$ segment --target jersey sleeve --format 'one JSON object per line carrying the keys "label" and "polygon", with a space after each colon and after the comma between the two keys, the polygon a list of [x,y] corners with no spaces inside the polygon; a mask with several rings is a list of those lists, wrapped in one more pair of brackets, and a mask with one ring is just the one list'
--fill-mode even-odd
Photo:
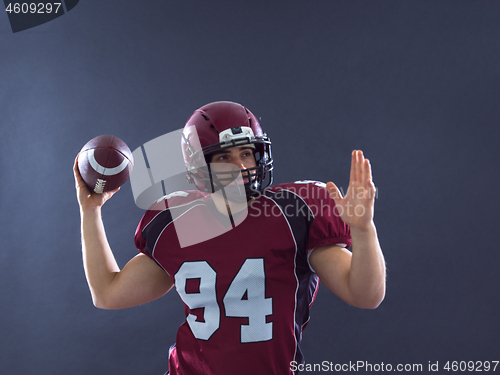
{"label": "jersey sleeve", "polygon": [[307,253],[318,246],[337,245],[348,248],[351,246],[351,239],[349,226],[343,222],[338,213],[334,201],[330,196],[326,188],[326,184],[322,182],[312,181],[296,182],[297,185],[305,185],[308,189],[303,189],[300,195],[309,207],[313,217],[309,232],[307,248]]}
{"label": "jersey sleeve", "polygon": [[138,225],[135,232],[134,239],[135,245],[139,252],[143,253],[151,258],[153,258],[151,249],[148,246],[148,229],[152,224],[156,217],[167,208],[163,200],[158,200],[145,212]]}
{"label": "jersey sleeve", "polygon": [[179,208],[184,209],[197,200],[203,199],[205,195],[199,192],[185,191],[177,191],[165,196],[161,198],[150,206],[143,216],[135,232],[134,241],[137,249],[151,258],[154,259],[153,251],[156,243],[164,228],[170,224],[173,220],[173,216],[171,210]]}
{"label": "jersey sleeve", "polygon": [[144,230],[148,224],[152,221],[156,213],[152,211],[146,211],[138,225],[135,234],[134,239],[135,245],[139,252],[143,253],[152,258],[152,254],[146,250],[147,244],[147,240],[144,234]]}

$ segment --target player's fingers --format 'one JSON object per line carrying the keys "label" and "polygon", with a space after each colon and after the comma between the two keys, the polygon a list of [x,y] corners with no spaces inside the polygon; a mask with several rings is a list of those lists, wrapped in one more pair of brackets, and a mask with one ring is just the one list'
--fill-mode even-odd
{"label": "player's fingers", "polygon": [[356,154],[356,181],[359,183],[363,183],[365,178],[364,171],[364,159],[363,152],[359,149]]}
{"label": "player's fingers", "polygon": [[373,202],[375,199],[377,190],[375,185],[371,179],[368,179],[365,186],[365,198],[368,200]]}
{"label": "player's fingers", "polygon": [[120,187],[119,187],[115,189],[114,190],[102,193],[103,199],[103,204],[108,200],[116,193],[120,190]]}
{"label": "player's fingers", "polygon": [[74,173],[75,183],[75,188],[77,189],[78,195],[80,195],[83,197],[88,197],[92,194],[88,188],[81,175],[78,166],[78,154],[75,160],[73,169]]}
{"label": "player's fingers", "polygon": [[73,167],[73,170],[76,184],[79,185],[82,180],[82,178],[79,171],[78,166],[78,158],[79,154],[78,154],[75,159]]}
{"label": "player's fingers", "polygon": [[354,183],[356,180],[356,154],[357,150],[353,150],[351,156],[351,162],[350,179],[350,183]]}
{"label": "player's fingers", "polygon": [[365,158],[364,162],[365,178],[366,179],[372,179],[372,174],[371,165],[369,159]]}
{"label": "player's fingers", "polygon": [[77,154],[77,156],[75,158],[73,166],[73,170],[76,175],[78,172],[78,165],[77,167],[78,162],[78,158],[79,154]]}
{"label": "player's fingers", "polygon": [[374,195],[372,196],[375,197],[376,191],[377,189],[371,178],[369,181],[370,188],[370,192]]}
{"label": "player's fingers", "polygon": [[79,171],[78,166],[78,155],[76,159],[75,158],[75,163],[73,168],[75,181],[76,187],[86,187],[86,185]]}
{"label": "player's fingers", "polygon": [[373,178],[371,166],[369,159],[365,159],[364,163],[365,177],[364,185],[368,195],[368,198],[373,198],[374,194],[375,194],[376,188],[373,182]]}
{"label": "player's fingers", "polygon": [[362,166],[363,173],[362,182],[361,180],[362,185],[366,190],[369,189],[369,182],[371,179],[371,169],[370,165],[369,160],[365,158]]}

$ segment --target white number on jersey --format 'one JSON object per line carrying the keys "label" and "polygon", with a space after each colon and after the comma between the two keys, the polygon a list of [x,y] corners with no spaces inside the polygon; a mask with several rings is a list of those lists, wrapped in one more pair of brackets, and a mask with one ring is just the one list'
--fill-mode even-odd
{"label": "white number on jersey", "polygon": [[[272,315],[272,298],[265,298],[265,281],[264,260],[260,258],[246,260],[232,281],[223,299],[226,316],[231,317],[248,317],[248,325],[241,325],[241,343],[267,341],[272,339],[272,322],[266,323],[266,316]],[[216,296],[216,273],[206,261],[184,262],[175,275],[175,283],[177,291],[185,304],[191,309],[204,308],[203,321],[196,321],[197,316],[189,314],[186,320],[194,336],[199,339],[208,340],[220,325],[220,311]],[[186,279],[200,279],[199,293],[185,293]]]}
{"label": "white number on jersey", "polygon": [[[208,340],[215,331],[219,328],[220,322],[220,310],[216,298],[215,284],[216,280],[216,273],[206,261],[198,261],[196,262],[188,262],[183,264],[175,275],[175,283],[177,291],[184,303],[191,309],[204,308],[204,322],[196,321],[197,317],[195,315],[189,314],[186,319],[195,337],[204,340]],[[193,279],[200,278],[199,293],[186,293],[185,288],[187,279]]]}
{"label": "white number on jersey", "polygon": [[[272,314],[272,298],[265,298],[265,276],[263,259],[247,259],[233,280],[223,300],[226,316],[235,317],[248,317],[250,324],[241,326],[241,343],[251,342],[266,341],[272,339],[272,322],[266,323],[266,316]],[[247,298],[243,299],[246,292]]]}

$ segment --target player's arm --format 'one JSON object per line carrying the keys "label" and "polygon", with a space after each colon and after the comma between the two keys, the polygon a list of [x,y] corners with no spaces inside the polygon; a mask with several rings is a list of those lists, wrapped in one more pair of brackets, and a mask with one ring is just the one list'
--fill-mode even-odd
{"label": "player's arm", "polygon": [[80,176],[75,159],[74,172],[78,201],[80,206],[82,241],[82,253],[85,273],[95,307],[107,309],[117,309],[131,307],[157,299],[171,289],[173,283],[170,277],[152,260],[143,254],[139,254],[128,262],[121,271],[118,266],[107,240],[101,213],[103,204],[115,194],[119,189],[101,194],[91,193]]}
{"label": "player's arm", "polygon": [[372,181],[371,167],[369,161],[365,159],[362,152],[358,150],[352,153],[351,171],[349,187],[345,197],[342,197],[337,187],[331,181],[327,185],[327,189],[338,207],[338,211],[342,220],[350,226],[352,245],[352,253],[338,246],[325,246],[316,248],[310,255],[310,263],[326,287],[350,304],[362,308],[375,308],[381,303],[385,296],[386,275],[385,270],[385,262],[373,220],[375,192],[375,187]]}
{"label": "player's arm", "polygon": [[352,243],[352,252],[340,246],[321,246],[314,249],[311,254],[309,259],[311,266],[315,271],[324,285],[333,293],[351,305],[361,308],[373,309],[379,306],[385,295],[385,263],[376,235],[375,226],[365,234],[353,234],[351,229]]}

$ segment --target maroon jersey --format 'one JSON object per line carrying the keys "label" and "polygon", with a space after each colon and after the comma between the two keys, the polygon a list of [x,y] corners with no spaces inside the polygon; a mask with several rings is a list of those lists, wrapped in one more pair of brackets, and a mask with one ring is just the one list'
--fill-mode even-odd
{"label": "maroon jersey", "polygon": [[[169,353],[169,370],[171,375],[201,374],[205,375],[264,374],[293,374],[290,362],[304,363],[300,346],[302,331],[309,320],[309,310],[317,291],[319,280],[308,264],[308,253],[317,246],[337,244],[347,247],[351,244],[349,229],[337,215],[334,202],[329,196],[323,183],[312,181],[300,181],[270,187],[257,199],[250,204],[247,212],[232,216],[230,221],[223,215],[214,214],[214,204],[209,195],[196,191],[174,193],[159,201],[153,209],[146,212],[138,227],[135,238],[136,245],[140,251],[155,260],[174,280],[176,289],[185,306],[186,322],[179,327],[175,344]],[[207,239],[186,246],[179,240],[181,228],[189,228],[194,237]]]}

